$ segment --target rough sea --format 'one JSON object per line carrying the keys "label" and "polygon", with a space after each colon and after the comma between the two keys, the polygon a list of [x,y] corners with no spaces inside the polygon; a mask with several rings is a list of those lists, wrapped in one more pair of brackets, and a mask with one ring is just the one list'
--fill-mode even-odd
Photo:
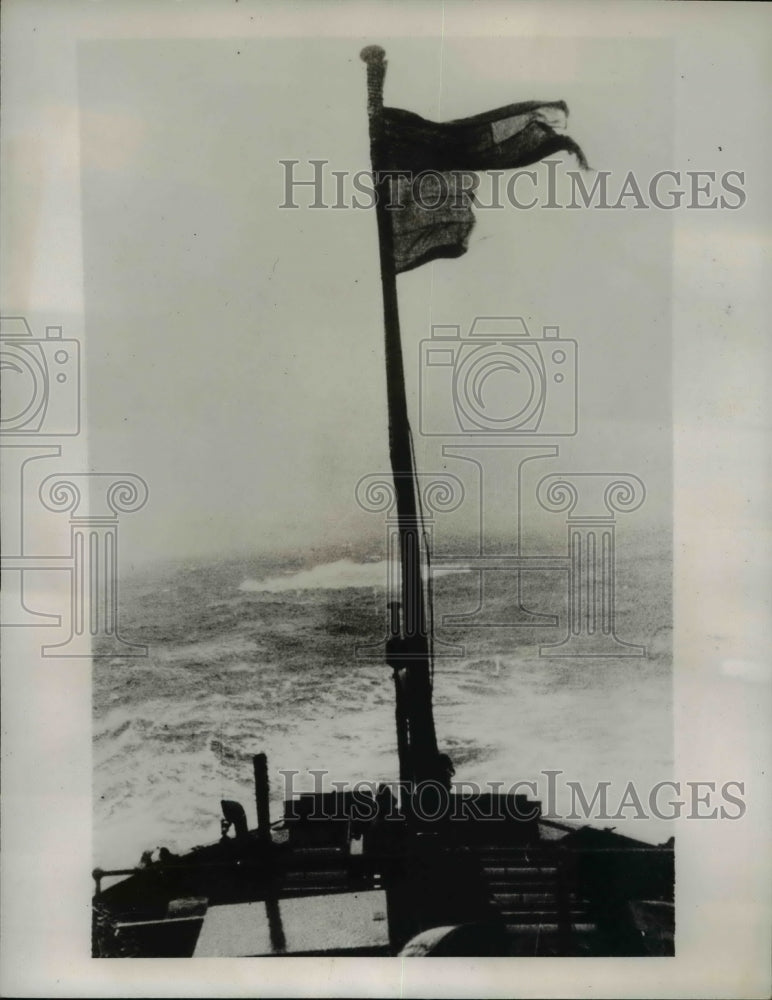
{"label": "rough sea", "polygon": [[[149,646],[147,657],[93,659],[94,811],[94,862],[102,867],[134,865],[144,850],[165,846],[176,852],[219,838],[220,798],[238,798],[255,826],[251,757],[260,750],[268,754],[273,819],[279,819],[287,780],[278,772],[294,770],[293,791],[312,790],[311,769],[323,769],[335,781],[395,780],[398,774],[392,673],[381,659],[358,659],[354,647],[385,638],[386,563],[363,556],[312,563],[298,559],[257,558],[220,562],[195,561],[146,571],[120,583],[120,618],[123,637]],[[437,658],[433,681],[438,745],[454,759],[456,781],[497,782],[534,781],[543,800],[546,790],[545,770],[562,771],[555,780],[557,811],[564,816],[571,810],[568,781],[581,782],[590,797],[597,782],[610,781],[608,803],[614,812],[629,781],[635,782],[644,802],[652,785],[672,777],[671,607],[668,554],[650,539],[624,562],[618,558],[616,630],[621,639],[648,647],[645,658],[548,658],[539,656],[539,643],[559,641],[565,633],[566,600],[558,574],[523,574],[523,599],[529,609],[561,615],[558,628],[437,628],[437,639],[463,646],[463,656]],[[435,585],[436,622],[445,613],[474,610],[480,576],[467,572],[440,576]],[[634,819],[634,808],[612,821],[593,821],[654,843],[671,836],[667,821]],[[512,591],[499,579],[497,600],[505,611]]]}

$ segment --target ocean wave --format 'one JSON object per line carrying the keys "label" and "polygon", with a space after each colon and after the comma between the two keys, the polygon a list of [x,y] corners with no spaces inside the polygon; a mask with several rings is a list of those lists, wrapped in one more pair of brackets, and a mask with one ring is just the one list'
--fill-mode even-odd
{"label": "ocean wave", "polygon": [[253,637],[237,634],[221,634],[206,638],[201,638],[189,643],[175,643],[165,647],[160,645],[152,651],[159,664],[176,663],[191,665],[192,663],[204,661],[209,665],[225,660],[252,658],[260,646]]}
{"label": "ocean wave", "polygon": [[[358,563],[346,558],[333,562],[322,564],[286,575],[269,577],[261,580],[246,579],[239,585],[239,590],[243,592],[280,593],[299,590],[335,590],[355,588],[386,588],[390,571],[390,563],[386,560],[374,562]],[[465,571],[457,569],[447,570],[435,569],[432,576],[436,577]],[[398,579],[399,565],[391,567],[391,571]]]}
{"label": "ocean wave", "polygon": [[[227,572],[204,566],[181,575],[170,600],[159,601],[156,581],[126,596],[122,609],[128,633],[149,644],[149,657],[130,662],[94,661],[94,863],[122,868],[139,860],[142,851],[164,845],[176,853],[219,837],[219,800],[234,798],[249,808],[254,796],[251,755],[259,750],[268,754],[272,819],[282,815],[287,773],[296,771],[298,790],[311,791],[310,769],[326,770],[331,781],[392,780],[398,773],[392,678],[380,659],[356,661],[353,644],[381,639],[384,590],[391,565],[385,560],[366,562],[356,556],[297,570],[297,564],[238,561]],[[433,695],[438,741],[455,762],[457,781],[540,780],[545,767],[563,771],[565,778],[594,784],[601,777],[624,785],[633,779],[648,787],[672,773],[672,740],[669,590],[661,581],[663,562],[631,563],[627,610],[617,618],[621,637],[649,646],[649,658],[561,660],[539,657],[539,642],[560,637],[561,630],[472,629],[447,636],[468,647],[465,656],[437,659]],[[460,576],[437,588],[438,614],[473,610],[477,580]],[[528,603],[540,609],[560,611],[563,593],[551,576],[534,574],[527,587]],[[507,613],[514,595],[503,585],[488,590],[493,616]],[[631,818],[633,837],[641,824]]]}
{"label": "ocean wave", "polygon": [[364,588],[385,587],[388,579],[389,563],[385,560],[367,563],[357,563],[347,558],[330,563],[326,563],[285,575],[269,577],[262,580],[246,579],[240,585],[239,590],[246,592],[268,592],[277,593],[298,590]]}

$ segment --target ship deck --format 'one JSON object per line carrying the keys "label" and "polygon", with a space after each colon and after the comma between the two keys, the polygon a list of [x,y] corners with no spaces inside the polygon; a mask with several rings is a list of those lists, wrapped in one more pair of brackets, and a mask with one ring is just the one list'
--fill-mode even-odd
{"label": "ship deck", "polygon": [[186,956],[376,955],[425,954],[539,956],[672,954],[673,846],[649,846],[609,831],[565,828],[539,820],[486,820],[472,815],[464,822],[415,826],[398,813],[385,823],[343,814],[314,819],[306,803],[288,803],[284,823],[267,838],[255,830],[133,871],[120,882],[103,888],[111,873],[97,872],[98,891],[95,897],[95,955]]}

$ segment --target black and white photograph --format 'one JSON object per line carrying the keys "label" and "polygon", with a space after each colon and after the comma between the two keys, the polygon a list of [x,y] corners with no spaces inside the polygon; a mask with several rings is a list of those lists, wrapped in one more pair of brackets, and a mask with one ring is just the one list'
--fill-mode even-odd
{"label": "black and white photograph", "polygon": [[65,2],[10,0],[2,28],[2,351],[3,993],[22,996],[767,996],[770,988],[769,611],[768,184],[769,11],[753,4],[467,3]]}

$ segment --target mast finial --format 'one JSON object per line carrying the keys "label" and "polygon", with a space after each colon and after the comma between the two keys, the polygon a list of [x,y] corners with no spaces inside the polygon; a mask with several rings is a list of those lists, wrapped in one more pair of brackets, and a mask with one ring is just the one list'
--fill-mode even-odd
{"label": "mast finial", "polygon": [[360,58],[367,64],[367,107],[370,120],[371,140],[378,134],[383,102],[383,89],[387,63],[384,49],[376,44],[361,49]]}
{"label": "mast finial", "polygon": [[360,53],[360,57],[364,62],[369,64],[374,63],[383,63],[385,60],[385,50],[381,47],[377,45],[371,45],[363,48]]}

